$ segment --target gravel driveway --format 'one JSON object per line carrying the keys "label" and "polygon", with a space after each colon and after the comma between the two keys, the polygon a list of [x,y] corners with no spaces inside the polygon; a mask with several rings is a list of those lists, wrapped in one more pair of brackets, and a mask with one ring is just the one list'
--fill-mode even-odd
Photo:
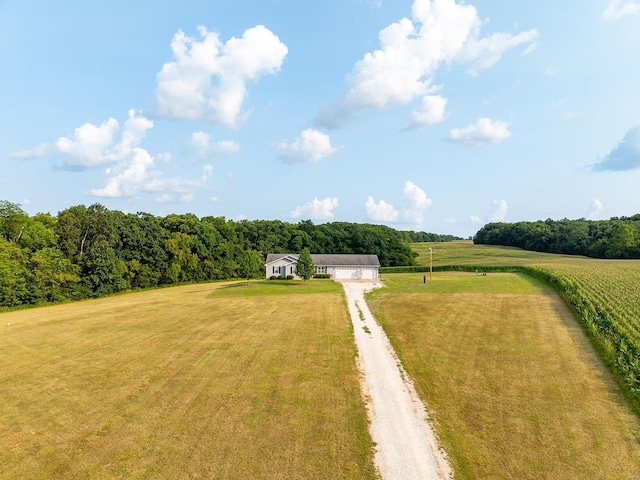
{"label": "gravel driveway", "polygon": [[376,444],[375,463],[383,480],[428,480],[449,479],[453,476],[443,451],[439,448],[424,407],[384,333],[371,314],[364,300],[364,293],[382,285],[378,282],[346,281],[343,284],[353,325],[359,357],[359,363],[363,376],[363,392],[367,401],[372,439]]}

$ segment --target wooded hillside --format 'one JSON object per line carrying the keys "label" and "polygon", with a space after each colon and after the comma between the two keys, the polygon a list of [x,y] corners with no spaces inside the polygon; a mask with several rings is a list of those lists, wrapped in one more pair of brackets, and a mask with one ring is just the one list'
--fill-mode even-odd
{"label": "wooded hillside", "polygon": [[474,237],[474,243],[479,244],[511,246],[541,252],[581,255],[597,258],[640,258],[640,214],[629,217],[614,217],[608,220],[591,221],[583,219],[573,220],[564,219],[557,221],[548,219],[544,221],[508,223],[490,223],[482,227]]}
{"label": "wooded hillside", "polygon": [[30,216],[17,204],[0,200],[0,306],[14,306],[101,296],[129,289],[147,288],[162,285],[243,277],[241,256],[249,250],[267,253],[299,253],[304,247],[315,253],[358,253],[377,254],[383,266],[415,264],[409,244],[417,238],[429,238],[433,241],[449,240],[454,237],[416,232],[405,232],[379,225],[338,222],[316,225],[309,221],[290,223],[275,220],[233,221],[211,216],[200,218],[192,214],[171,214],[161,218],[148,213],[127,214],[107,208],[99,204],[72,206],[54,216],[46,212]]}

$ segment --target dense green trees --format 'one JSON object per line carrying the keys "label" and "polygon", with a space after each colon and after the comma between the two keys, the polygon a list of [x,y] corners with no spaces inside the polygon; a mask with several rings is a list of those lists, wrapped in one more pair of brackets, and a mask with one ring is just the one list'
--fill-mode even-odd
{"label": "dense green trees", "polygon": [[128,289],[137,289],[184,282],[196,282],[232,278],[250,278],[263,268],[264,256],[269,253],[296,253],[306,249],[314,253],[356,253],[377,254],[383,266],[414,265],[414,256],[409,245],[412,241],[421,240],[440,241],[453,238],[418,232],[401,232],[385,226],[339,222],[316,225],[308,220],[297,223],[263,220],[234,222],[221,217],[198,217],[192,214],[172,214],[162,217],[142,212],[131,214],[110,210],[100,204],[71,206],[55,215],[40,212],[31,218],[18,204],[0,200],[0,307],[70,300],[105,295]]}
{"label": "dense green trees", "polygon": [[248,249],[241,254],[239,260],[239,275],[243,278],[247,278],[247,285],[249,284],[249,280],[260,275],[264,261],[264,257],[261,252],[252,249]]}
{"label": "dense green trees", "polygon": [[303,278],[304,282],[312,277],[315,272],[315,269],[311,255],[307,248],[303,248],[298,258],[296,265],[296,274]]}
{"label": "dense green trees", "polygon": [[474,242],[478,244],[513,246],[536,251],[554,253],[583,255],[598,258],[640,258],[640,215],[635,215],[631,217],[614,217],[609,220],[591,221],[583,219],[573,220],[564,219],[558,221],[550,220],[531,222],[505,223],[490,223],[481,228],[474,237]]}

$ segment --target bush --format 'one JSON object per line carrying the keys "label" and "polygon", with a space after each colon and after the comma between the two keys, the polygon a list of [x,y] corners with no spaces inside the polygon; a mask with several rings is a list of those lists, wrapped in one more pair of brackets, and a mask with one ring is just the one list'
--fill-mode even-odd
{"label": "bush", "polygon": [[268,278],[271,280],[275,280],[279,278],[277,277],[279,276],[273,275]]}
{"label": "bush", "polygon": [[286,278],[286,280],[293,280],[294,278],[294,276],[292,275],[287,275]]}
{"label": "bush", "polygon": [[326,273],[318,273],[313,275],[313,278],[320,279],[330,279],[331,277],[331,275]]}

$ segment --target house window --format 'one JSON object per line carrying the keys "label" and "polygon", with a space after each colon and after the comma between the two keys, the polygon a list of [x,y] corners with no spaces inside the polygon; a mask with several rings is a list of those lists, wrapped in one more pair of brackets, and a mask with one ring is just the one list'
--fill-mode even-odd
{"label": "house window", "polygon": [[316,266],[316,273],[322,274],[326,274],[327,272],[327,267],[325,266]]}
{"label": "house window", "polygon": [[294,270],[295,268],[296,267],[292,266],[290,268],[290,274],[294,275],[292,274],[294,274]]}

